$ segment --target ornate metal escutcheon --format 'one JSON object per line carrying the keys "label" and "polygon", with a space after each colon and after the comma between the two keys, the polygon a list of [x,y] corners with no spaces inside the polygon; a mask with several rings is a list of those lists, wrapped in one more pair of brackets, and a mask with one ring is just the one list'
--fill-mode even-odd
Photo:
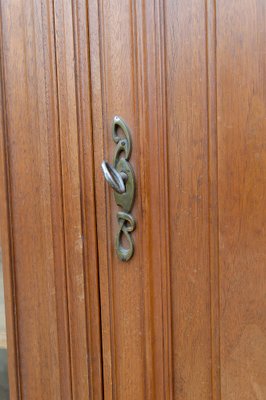
{"label": "ornate metal escutcheon", "polygon": [[[117,204],[122,210],[117,213],[117,218],[119,226],[119,230],[116,236],[115,244],[117,255],[121,261],[126,261],[130,260],[134,253],[134,244],[131,232],[135,229],[136,223],[135,219],[130,213],[133,206],[135,194],[135,178],[133,169],[129,162],[132,149],[132,142],[130,130],[122,118],[115,116],[113,120],[112,129],[112,133],[113,139],[116,144],[113,166],[106,161],[102,161],[102,169],[106,180],[114,190],[114,196]],[[123,132],[123,136],[120,136],[119,131]],[[125,241],[127,242],[128,246],[124,246]]]}

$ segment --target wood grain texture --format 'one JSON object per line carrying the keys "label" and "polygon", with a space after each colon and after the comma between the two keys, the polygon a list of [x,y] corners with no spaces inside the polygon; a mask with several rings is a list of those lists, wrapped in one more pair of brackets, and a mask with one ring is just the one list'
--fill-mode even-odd
{"label": "wood grain texture", "polygon": [[219,215],[218,204],[219,200],[218,195],[218,166],[217,127],[217,68],[216,45],[216,0],[208,0],[206,4],[207,54],[207,86],[208,108],[208,123],[209,171],[209,245],[210,267],[211,313],[211,338],[212,360],[211,375],[212,373],[212,400],[221,400],[220,346],[220,290],[219,279],[220,275],[219,252]]}
{"label": "wood grain texture", "polygon": [[2,15],[1,17],[1,42],[1,46],[0,55],[1,59],[0,98],[0,107],[1,111],[0,118],[0,201],[1,206],[0,209],[1,248],[4,250],[2,256],[4,284],[5,305],[6,319],[6,325],[8,328],[7,345],[9,354],[8,371],[10,391],[10,397],[16,399],[20,399],[20,386],[18,340],[18,331],[16,313],[16,293],[14,281],[14,251],[12,243],[12,231],[10,203],[10,186],[9,163],[8,155],[6,151],[7,145],[7,127],[5,95],[5,80],[3,55],[2,24]]}
{"label": "wood grain texture", "polygon": [[266,302],[266,273],[265,269],[266,251],[265,240],[266,213],[265,209],[266,189],[265,173],[266,169],[266,64],[265,47],[266,25],[266,5],[264,1],[251,0],[217,2],[217,72],[218,152],[219,194],[220,275],[221,297],[221,353],[222,399],[264,399],[266,395],[266,320],[265,316]]}
{"label": "wood grain texture", "polygon": [[[261,400],[266,397],[265,240],[265,178],[266,160],[265,147],[266,63],[265,54],[266,6],[262,0],[153,0],[77,0],[31,1],[1,0],[0,170],[1,238],[3,249],[9,356],[9,375],[12,399],[36,399],[185,400]],[[133,211],[137,221],[134,258],[127,263],[120,262],[115,254],[114,241],[118,228],[116,218],[117,208],[112,193],[105,183],[100,166],[103,159],[112,161],[115,147],[111,133],[112,119],[117,114],[124,118],[131,130],[133,139],[132,164],[136,174],[137,194]]]}
{"label": "wood grain texture", "polygon": [[[104,367],[105,398],[121,399],[126,397],[131,398],[144,398],[145,388],[145,355],[143,321],[143,271],[141,260],[141,244],[137,246],[134,258],[126,265],[118,261],[114,249],[114,238],[117,230],[116,213],[116,206],[110,192],[106,189],[100,168],[101,160],[106,159],[112,160],[114,149],[111,133],[111,125],[113,117],[117,114],[124,118],[132,131],[133,141],[132,163],[138,176],[139,155],[137,151],[136,143],[138,142],[137,117],[135,106],[134,60],[131,12],[130,2],[109,1],[97,2],[89,2],[91,49],[92,92],[95,164],[98,245],[99,251],[102,318],[103,354]],[[138,222],[138,228],[134,235],[135,243],[141,243],[141,223],[137,211],[133,210]],[[136,201],[140,197],[138,192]]]}
{"label": "wood grain texture", "polygon": [[85,295],[86,307],[88,352],[89,368],[89,382],[90,398],[95,399],[101,399],[103,395],[102,368],[102,355],[101,330],[99,294],[99,289],[98,250],[97,243],[95,195],[94,168],[94,159],[92,129],[90,65],[88,23],[88,6],[86,0],[80,0],[73,3],[73,19],[74,35],[76,87],[78,127],[79,137],[79,156],[80,166],[82,218],[83,228],[84,252],[84,272],[86,296]]}
{"label": "wood grain texture", "polygon": [[[5,78],[6,153],[9,161],[10,191],[10,201],[12,232],[14,287],[16,295],[16,311],[19,360],[20,392],[16,395],[33,399],[58,399],[63,392],[69,399],[68,358],[67,350],[60,355],[61,346],[58,342],[57,324],[62,326],[62,343],[67,340],[67,318],[64,300],[57,301],[56,286],[61,284],[55,271],[55,266],[63,257],[62,241],[60,240],[61,222],[60,210],[53,208],[53,195],[58,195],[58,190],[54,185],[51,189],[51,176],[59,164],[57,149],[57,110],[54,102],[55,90],[55,71],[50,58],[52,49],[51,35],[53,31],[51,9],[42,2],[37,5],[30,1],[25,8],[24,2],[1,2],[3,41],[3,51]],[[59,241],[55,243],[57,250],[53,245],[54,230],[58,230]],[[60,297],[64,299],[64,286],[62,284]],[[49,136],[50,131],[54,132],[53,141]],[[66,382],[62,389],[60,383],[64,380]],[[50,163],[52,154],[56,158]],[[54,149],[51,155],[51,144]]]}
{"label": "wood grain texture", "polygon": [[[2,82],[5,86],[2,91],[1,158],[1,167],[5,181],[1,187],[2,212],[6,223],[1,221],[8,317],[9,362],[11,398],[44,399],[102,399],[101,366],[97,257],[93,184],[85,191],[85,183],[92,184],[93,173],[84,178],[84,161],[93,167],[93,156],[90,137],[91,133],[89,92],[82,97],[83,89],[77,93],[78,79],[83,79],[84,90],[89,88],[86,3],[81,1],[75,3],[75,19],[80,16],[78,28],[73,15],[72,3],[56,1],[54,5],[50,2],[22,2],[18,5],[13,0],[1,3],[2,29]],[[86,57],[86,67],[80,63],[79,50],[83,46]]]}
{"label": "wood grain texture", "polygon": [[169,238],[169,213],[168,190],[169,181],[167,163],[167,140],[166,101],[165,33],[164,5],[162,1],[156,1],[153,5],[149,3],[144,10],[145,19],[144,23],[145,29],[144,33],[146,38],[145,49],[146,74],[146,82],[147,90],[144,97],[146,106],[144,110],[147,121],[146,135],[142,138],[145,142],[144,151],[144,161],[141,168],[148,170],[148,178],[143,189],[148,191],[149,195],[148,208],[149,206],[149,219],[145,220],[150,229],[148,230],[149,244],[147,251],[150,258],[150,279],[152,308],[150,316],[153,328],[152,347],[154,363],[155,398],[172,399],[173,394],[172,357],[171,305],[170,298],[171,294],[170,279]]}
{"label": "wood grain texture", "polygon": [[168,155],[169,182],[170,238],[171,297],[172,313],[172,332],[174,399],[210,399],[212,394],[211,377],[211,329],[210,312],[211,306],[209,252],[209,196],[208,155],[208,112],[207,89],[206,40],[206,14],[205,1],[169,1],[165,2],[166,75],[167,79],[167,111]]}
{"label": "wood grain texture", "polygon": [[[165,179],[167,172],[160,166],[166,156],[164,142],[166,140],[165,123],[162,106],[164,95],[164,54],[160,24],[163,20],[162,7],[161,2],[122,2],[113,0],[100,2],[90,1],[89,9],[90,44],[95,164],[97,216],[102,321],[104,384],[106,398],[154,399],[171,398],[171,344],[169,294],[169,279],[167,247],[167,206],[165,190],[160,190],[160,185],[167,186]],[[131,128],[133,139],[132,163],[136,173],[137,185],[137,195],[133,212],[137,220],[137,227],[134,237],[136,250],[133,259],[127,264],[119,262],[114,251],[114,238],[117,231],[116,213],[117,209],[110,191],[105,185],[100,168],[101,159],[112,160],[114,149],[111,133],[112,117],[117,114],[122,116]]]}
{"label": "wood grain texture", "polygon": [[[97,256],[95,229],[93,185],[85,189],[84,162],[88,161],[88,167],[93,165],[92,147],[88,154],[88,146],[91,142],[89,138],[91,134],[90,118],[89,81],[83,80],[88,74],[88,49],[86,31],[82,33],[82,23],[86,25],[86,3],[80,1],[76,3],[74,9],[71,1],[55,0],[55,38],[56,42],[60,137],[62,173],[65,239],[66,245],[66,256],[68,300],[68,307],[70,330],[71,363],[73,398],[78,399],[97,398],[101,398],[101,358],[99,316]],[[91,169],[86,183],[93,184],[93,175]],[[79,50],[83,45],[84,61],[81,61]],[[90,222],[84,219],[88,212],[92,218]],[[86,98],[81,97],[85,90],[89,91]],[[85,70],[81,70],[81,64],[86,61]],[[85,190],[87,191],[86,198],[89,202],[85,204]],[[87,211],[90,205],[92,206],[92,210]],[[84,75],[77,76],[78,71]],[[85,251],[84,241],[86,245]]]}

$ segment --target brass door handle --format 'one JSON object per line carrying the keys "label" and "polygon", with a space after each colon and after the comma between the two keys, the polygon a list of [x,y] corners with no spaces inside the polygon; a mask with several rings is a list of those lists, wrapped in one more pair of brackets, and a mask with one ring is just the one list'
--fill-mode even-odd
{"label": "brass door handle", "polygon": [[104,176],[109,185],[118,193],[123,194],[126,190],[125,183],[127,180],[127,176],[125,172],[123,172],[119,173],[113,166],[106,161],[103,161],[101,166],[104,174]]}
{"label": "brass door handle", "polygon": [[[134,244],[131,233],[135,228],[136,224],[134,217],[130,214],[129,214],[133,206],[135,195],[135,177],[133,169],[129,161],[132,149],[132,141],[130,131],[123,119],[117,116],[115,116],[113,121],[112,130],[113,139],[116,144],[116,146],[113,165],[104,160],[101,165],[105,179],[114,190],[114,195],[116,204],[123,209],[117,212],[117,218],[119,226],[119,231],[116,236],[115,244],[117,255],[121,261],[128,261],[133,256],[134,250]],[[122,244],[122,238],[123,234],[128,243],[128,247],[124,247]],[[123,136],[120,136],[119,132],[123,133]]]}

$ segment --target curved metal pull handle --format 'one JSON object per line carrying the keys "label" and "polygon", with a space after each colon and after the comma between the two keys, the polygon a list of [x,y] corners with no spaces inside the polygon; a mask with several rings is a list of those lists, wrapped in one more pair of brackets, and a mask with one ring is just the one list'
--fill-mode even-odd
{"label": "curved metal pull handle", "polygon": [[101,165],[103,170],[104,176],[109,185],[118,193],[123,194],[126,190],[125,183],[127,179],[127,175],[123,172],[119,173],[113,166],[106,161],[103,161]]}
{"label": "curved metal pull handle", "polygon": [[[129,163],[132,147],[132,141],[129,129],[121,117],[115,116],[113,121],[112,132],[113,139],[116,144],[113,166],[106,161],[102,161],[102,168],[104,176],[109,185],[114,189],[114,195],[116,202],[116,204],[122,208],[122,210],[118,211],[117,216],[119,227],[115,242],[116,251],[118,256],[121,261],[128,261],[133,256],[134,250],[134,243],[130,233],[135,229],[136,224],[134,217],[130,213],[133,206],[135,194],[135,179],[134,172],[130,163]],[[128,247],[124,247],[124,242],[127,242]],[[123,136],[120,136],[119,132],[123,132]]]}

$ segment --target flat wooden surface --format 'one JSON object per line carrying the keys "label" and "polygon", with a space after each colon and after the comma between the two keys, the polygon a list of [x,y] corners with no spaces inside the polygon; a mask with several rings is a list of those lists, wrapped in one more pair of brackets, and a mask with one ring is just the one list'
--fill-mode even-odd
{"label": "flat wooden surface", "polygon": [[210,370],[211,360],[210,289],[209,240],[209,226],[208,211],[209,207],[208,146],[208,100],[206,96],[207,80],[206,49],[206,16],[205,1],[165,1],[166,76],[167,106],[166,112],[168,149],[168,162],[163,168],[168,168],[169,216],[169,243],[171,278],[172,330],[173,399],[204,399],[211,398],[212,386]]}
{"label": "flat wooden surface", "polygon": [[244,1],[218,1],[217,16],[217,77],[218,143],[219,225],[220,260],[221,358],[222,399],[231,400],[236,399],[251,400],[266,398],[266,243],[266,127],[266,5],[264,1]]}

